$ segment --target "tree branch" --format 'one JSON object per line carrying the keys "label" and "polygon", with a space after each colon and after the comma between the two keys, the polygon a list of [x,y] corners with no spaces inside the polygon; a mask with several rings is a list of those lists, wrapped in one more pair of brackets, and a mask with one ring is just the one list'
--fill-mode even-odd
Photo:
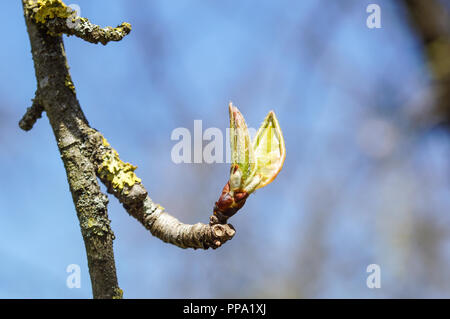
{"label": "tree branch", "polygon": [[69,35],[74,35],[86,41],[96,44],[100,42],[104,45],[111,41],[119,41],[131,32],[131,25],[125,22],[114,28],[109,26],[104,28],[92,23],[86,18],[79,17],[75,10],[66,5],[60,0],[41,0],[37,1],[30,1],[26,4],[30,19],[37,23],[45,26],[49,35],[56,36],[63,34]]}
{"label": "tree branch", "polygon": [[31,45],[39,94],[20,122],[20,127],[28,131],[45,110],[51,124],[66,171],[69,185],[85,244],[94,298],[122,298],[122,291],[118,286],[113,249],[114,234],[110,227],[107,211],[108,198],[101,192],[96,178],[96,174],[113,194],[122,202],[128,213],[137,219],[156,237],[183,248],[216,248],[233,237],[235,231],[231,225],[214,224],[208,225],[203,224],[185,225],[164,211],[162,207],[153,203],[139,179],[133,173],[134,167],[121,161],[116,151],[109,146],[101,134],[90,127],[80,107],[70,75],[61,34],[56,36],[55,31],[63,31],[69,34],[75,34],[88,41],[105,43],[110,40],[118,40],[131,30],[128,24],[122,24],[121,30],[111,29],[101,31],[96,26],[76,29],[72,33],[61,24],[66,6],[60,0],[45,0],[33,1],[23,0],[24,14]]}
{"label": "tree branch", "polygon": [[131,32],[131,25],[125,22],[114,28],[108,26],[103,28],[90,22],[87,18],[75,17],[69,22],[64,19],[56,18],[48,21],[46,25],[50,32],[57,34],[63,33],[69,35],[74,35],[88,42],[96,44],[100,42],[104,45],[111,41],[119,41]]}
{"label": "tree branch", "polygon": [[209,224],[199,223],[192,225],[182,223],[177,219],[164,211],[163,207],[153,202],[140,180],[134,173],[135,167],[128,163],[124,163],[119,157],[118,153],[114,150],[99,132],[92,130],[89,134],[90,151],[92,155],[91,159],[97,168],[97,175],[107,188],[109,193],[113,194],[123,205],[129,214],[135,218],[156,237],[166,242],[182,248],[206,249],[211,248],[215,249],[219,247],[234,236],[235,231],[232,225],[219,223],[215,215],[211,215]]}
{"label": "tree branch", "polygon": [[[81,133],[88,128],[88,124],[77,99],[71,81],[63,44],[62,37],[49,35],[46,29],[41,27],[31,18],[29,5],[34,3],[27,0],[23,0],[24,14],[29,36],[39,90],[39,106],[45,110],[54,133],[61,156],[66,170],[68,182],[77,213],[86,250],[94,298],[121,298],[122,292],[118,286],[113,251],[113,243],[114,235],[111,229],[107,213],[107,196],[101,193],[96,177],[95,167],[89,159],[83,152],[84,139],[85,135]],[[33,122],[25,120],[25,124]],[[35,110],[29,112],[36,114]]]}
{"label": "tree branch", "polygon": [[235,200],[223,196],[228,195],[227,184],[221,196],[227,200],[216,202],[209,224],[198,223],[193,225],[184,224],[166,212],[163,207],[153,202],[139,179],[134,173],[136,167],[121,160],[117,152],[109,144],[99,132],[89,126],[76,97],[75,89],[70,76],[62,38],[59,32],[76,35],[90,42],[106,42],[119,40],[132,29],[128,24],[123,24],[117,29],[100,29],[83,20],[87,27],[67,30],[62,21],[68,17],[65,5],[59,0],[22,0],[27,28],[31,45],[39,94],[19,125],[24,129],[30,129],[44,109],[49,118],[65,168],[70,189],[77,213],[86,250],[94,298],[122,298],[122,290],[118,287],[113,248],[114,235],[111,229],[107,213],[107,196],[101,193],[97,177],[107,186],[108,192],[118,198],[128,213],[136,219],[155,236],[166,242],[182,248],[206,249],[219,247],[234,236],[235,231],[232,225],[226,223],[227,219],[243,206],[246,196]]}

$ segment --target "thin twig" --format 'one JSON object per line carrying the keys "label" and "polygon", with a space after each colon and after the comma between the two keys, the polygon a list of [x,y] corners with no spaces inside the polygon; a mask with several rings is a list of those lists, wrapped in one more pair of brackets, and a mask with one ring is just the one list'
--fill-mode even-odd
{"label": "thin twig", "polygon": [[19,127],[24,130],[27,131],[31,130],[38,118],[41,118],[44,110],[44,108],[39,101],[38,98],[36,98],[32,100],[33,102],[31,106],[27,108],[26,112],[22,118],[19,122]]}
{"label": "thin twig", "polygon": [[131,25],[125,22],[114,28],[109,26],[103,28],[90,22],[87,18],[77,17],[72,21],[68,21],[65,19],[56,18],[48,21],[46,25],[50,32],[54,34],[58,34],[63,33],[67,35],[74,35],[88,42],[96,44],[100,42],[104,45],[111,41],[120,41],[131,32]]}

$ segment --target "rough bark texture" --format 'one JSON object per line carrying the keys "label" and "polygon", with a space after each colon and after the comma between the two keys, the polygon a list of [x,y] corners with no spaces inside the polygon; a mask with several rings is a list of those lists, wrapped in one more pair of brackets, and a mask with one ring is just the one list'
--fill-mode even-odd
{"label": "rough bark texture", "polygon": [[71,24],[65,25],[68,17],[72,14],[61,0],[22,0],[37,82],[37,89],[33,103],[19,123],[20,128],[29,131],[45,110],[52,127],[65,168],[70,190],[77,213],[86,250],[94,298],[122,298],[123,293],[118,284],[113,249],[114,234],[110,227],[107,211],[108,197],[101,193],[97,177],[107,186],[108,192],[117,197],[129,214],[135,218],[155,236],[166,242],[182,248],[206,249],[219,247],[234,236],[235,232],[233,226],[220,222],[213,213],[208,224],[199,223],[194,225],[183,224],[174,217],[164,211],[162,207],[151,200],[140,180],[134,173],[136,167],[122,161],[117,153],[99,132],[89,126],[76,97],[75,88],[70,76],[61,32],[79,37],[90,42],[105,44],[109,41],[118,41],[131,31],[131,26],[125,22],[116,28],[99,28],[81,17],[84,27],[75,27]]}
{"label": "rough bark texture", "polygon": [[101,27],[90,22],[89,19],[77,17],[68,25],[66,20],[60,19],[53,19],[46,24],[47,27],[52,34],[59,34],[64,33],[68,35],[74,35],[88,42],[96,44],[100,42],[104,45],[111,41],[119,41],[128,34],[131,32],[131,26],[127,23],[123,23],[115,28],[109,27],[101,28]]}

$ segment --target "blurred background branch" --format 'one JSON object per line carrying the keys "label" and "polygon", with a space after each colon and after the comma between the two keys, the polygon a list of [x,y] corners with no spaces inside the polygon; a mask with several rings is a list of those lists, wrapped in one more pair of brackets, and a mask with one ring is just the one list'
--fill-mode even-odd
{"label": "blurred background branch", "polygon": [[403,0],[412,29],[417,33],[419,39],[422,44],[424,53],[432,76],[432,88],[434,95],[434,105],[426,115],[431,123],[443,125],[450,129],[450,3],[442,0],[431,0],[427,1],[419,0]]}

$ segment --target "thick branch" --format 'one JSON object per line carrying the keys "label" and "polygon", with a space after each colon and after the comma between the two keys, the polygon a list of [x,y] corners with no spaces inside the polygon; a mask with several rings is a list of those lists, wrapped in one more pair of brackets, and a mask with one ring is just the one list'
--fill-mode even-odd
{"label": "thick branch", "polygon": [[51,124],[66,171],[70,189],[77,213],[86,250],[94,298],[120,298],[123,294],[118,286],[113,251],[113,243],[114,235],[110,227],[106,205],[108,201],[106,195],[102,194],[96,178],[96,173],[94,165],[84,153],[84,138],[83,129],[87,129],[88,125],[75,94],[70,78],[62,37],[49,35],[47,31],[30,18],[30,12],[27,8],[31,1],[23,0],[24,11],[39,90],[39,100],[41,107],[45,110]]}

